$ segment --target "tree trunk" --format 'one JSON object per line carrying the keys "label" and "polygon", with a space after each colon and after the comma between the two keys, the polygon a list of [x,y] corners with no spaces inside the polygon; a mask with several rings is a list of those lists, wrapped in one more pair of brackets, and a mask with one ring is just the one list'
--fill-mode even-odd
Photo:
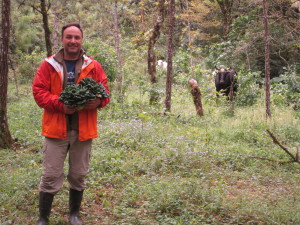
{"label": "tree trunk", "polygon": [[118,0],[115,0],[114,3],[114,34],[115,46],[115,50],[117,57],[117,62],[118,72],[117,88],[121,96],[122,94],[122,89],[123,77],[121,71],[121,65],[120,48],[120,41],[119,37],[120,31],[119,33],[118,11],[118,7],[117,9],[118,4]]}
{"label": "tree trunk", "polygon": [[0,44],[0,148],[10,148],[13,142],[9,129],[8,125],[7,110],[7,99],[8,77],[8,51],[9,47],[10,25],[10,0],[2,0],[2,25],[1,23],[2,31],[2,41]]}
{"label": "tree trunk", "polygon": [[189,82],[190,88],[191,86],[191,91],[190,91],[193,97],[193,101],[196,109],[196,111],[199,116],[203,116],[204,115],[202,106],[201,93],[200,89],[196,80],[192,79]]}
{"label": "tree trunk", "polygon": [[8,54],[8,58],[11,69],[13,72],[15,85],[16,87],[16,94],[19,99],[19,89],[17,76],[13,61],[11,59]]}
{"label": "tree trunk", "polygon": [[153,30],[153,32],[149,40],[148,47],[148,72],[150,76],[150,80],[152,87],[153,91],[151,91],[150,96],[150,104],[154,104],[158,102],[159,97],[154,89],[156,88],[157,79],[156,76],[156,56],[154,50],[154,46],[160,35],[160,31],[162,24],[164,20],[164,6],[165,0],[159,0],[158,5],[158,11],[157,20]]}
{"label": "tree trunk", "polygon": [[140,14],[140,18],[142,26],[142,29],[143,33],[146,32],[145,23],[145,11],[144,0],[141,0]]}
{"label": "tree trunk", "polygon": [[52,35],[53,39],[53,49],[54,53],[57,53],[59,51],[60,47],[59,35],[60,35],[59,26],[60,21],[59,16],[60,15],[59,10],[59,6],[58,2],[55,1],[54,10],[54,16],[53,31]]}
{"label": "tree trunk", "polygon": [[168,62],[167,69],[166,89],[166,93],[165,106],[166,111],[171,111],[171,95],[172,91],[173,75],[172,61],[174,48],[173,38],[174,34],[175,18],[175,0],[170,0],[169,6],[169,10],[168,14],[169,18],[169,24],[168,43],[168,59],[167,64]]}
{"label": "tree trunk", "polygon": [[266,111],[266,115],[269,120],[271,118],[270,101],[270,37],[269,33],[268,14],[268,7],[267,0],[263,0],[264,22],[264,29],[265,49],[265,95]]}
{"label": "tree trunk", "polygon": [[43,26],[45,34],[45,40],[46,44],[47,54],[48,57],[52,55],[52,45],[50,37],[51,37],[51,32],[49,28],[48,18],[48,14],[47,12],[45,0],[42,0],[40,1],[41,5],[41,12],[43,20]]}
{"label": "tree trunk", "polygon": [[189,6],[189,2],[190,1],[186,0],[186,6],[187,18],[188,34],[188,41],[189,39],[188,47],[190,55],[190,71],[192,74],[192,78],[195,78],[194,68],[193,61],[193,56],[192,41],[191,28],[190,17]]}
{"label": "tree trunk", "polygon": [[233,18],[232,17],[232,9],[234,1],[235,0],[220,0],[222,1],[217,1],[221,10],[222,14],[223,22],[223,33],[225,37],[230,31],[230,26],[232,22]]}

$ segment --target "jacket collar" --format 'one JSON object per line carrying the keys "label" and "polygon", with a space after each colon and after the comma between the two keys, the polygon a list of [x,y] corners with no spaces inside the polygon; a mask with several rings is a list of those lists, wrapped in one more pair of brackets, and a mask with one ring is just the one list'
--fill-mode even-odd
{"label": "jacket collar", "polygon": [[[54,59],[58,62],[62,64],[63,64],[64,60],[64,48],[60,49],[54,56]],[[80,52],[79,58],[77,59],[83,59],[83,57],[85,53],[83,49],[81,49]]]}

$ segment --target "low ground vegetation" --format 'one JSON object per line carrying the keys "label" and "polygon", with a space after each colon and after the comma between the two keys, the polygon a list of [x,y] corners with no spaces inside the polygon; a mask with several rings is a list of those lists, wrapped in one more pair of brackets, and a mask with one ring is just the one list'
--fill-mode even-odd
{"label": "low ground vegetation", "polygon": [[[245,104],[236,104],[233,111],[231,106],[222,98],[216,101],[211,82],[202,81],[204,117],[197,116],[187,87],[178,83],[173,88],[172,113],[163,114],[163,103],[149,107],[147,91],[142,90],[143,86],[132,86],[124,101],[120,104],[112,91],[112,101],[106,108],[99,112],[99,137],[93,143],[93,152],[90,171],[87,182],[89,187],[86,191],[82,208],[85,224],[174,224],[179,225],[190,224],[300,224],[299,164],[284,164],[248,157],[255,156],[278,160],[289,160],[288,156],[280,147],[273,143],[266,130],[271,130],[285,146],[294,153],[299,146],[300,132],[299,118],[293,108],[284,104],[272,105],[272,120],[266,120],[262,91],[251,99],[251,104],[246,105],[246,98],[240,97]],[[8,109],[10,129],[19,146],[15,149],[1,150],[0,165],[1,193],[0,224],[35,224],[38,213],[38,187],[41,171],[41,155],[43,138],[40,134],[41,109],[37,107],[31,95],[30,84],[20,86],[17,97],[14,85],[10,84],[9,102]],[[67,224],[68,200],[68,187],[65,181],[63,188],[55,198],[51,218],[51,224]]]}

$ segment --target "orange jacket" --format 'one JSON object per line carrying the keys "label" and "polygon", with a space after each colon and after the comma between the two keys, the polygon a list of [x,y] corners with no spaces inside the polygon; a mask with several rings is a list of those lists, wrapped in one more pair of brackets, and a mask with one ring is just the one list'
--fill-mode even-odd
{"label": "orange jacket", "polygon": [[[63,103],[58,99],[63,89],[63,65],[58,62],[52,56],[44,60],[44,61],[38,69],[32,85],[33,95],[38,106],[44,109],[42,121],[42,135],[47,137],[61,139],[65,139],[67,135],[67,131],[66,116],[63,111]],[[87,110],[85,109],[78,112],[78,133],[79,131],[78,139],[82,141],[98,137],[97,126],[97,109]],[[84,77],[92,77],[96,82],[100,82],[105,86],[108,93],[107,78],[101,65],[95,60],[83,54],[83,64],[77,83],[79,83]],[[107,98],[102,100],[99,108],[103,108],[111,100]]]}

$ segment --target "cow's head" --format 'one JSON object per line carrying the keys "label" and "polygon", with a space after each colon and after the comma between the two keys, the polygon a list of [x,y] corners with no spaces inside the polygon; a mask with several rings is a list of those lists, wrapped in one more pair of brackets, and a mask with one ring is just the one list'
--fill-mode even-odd
{"label": "cow's head", "polygon": [[216,76],[218,76],[218,77],[217,81],[218,80],[220,84],[224,84],[226,76],[227,72],[228,73],[227,69],[223,68],[219,69],[218,68]]}

